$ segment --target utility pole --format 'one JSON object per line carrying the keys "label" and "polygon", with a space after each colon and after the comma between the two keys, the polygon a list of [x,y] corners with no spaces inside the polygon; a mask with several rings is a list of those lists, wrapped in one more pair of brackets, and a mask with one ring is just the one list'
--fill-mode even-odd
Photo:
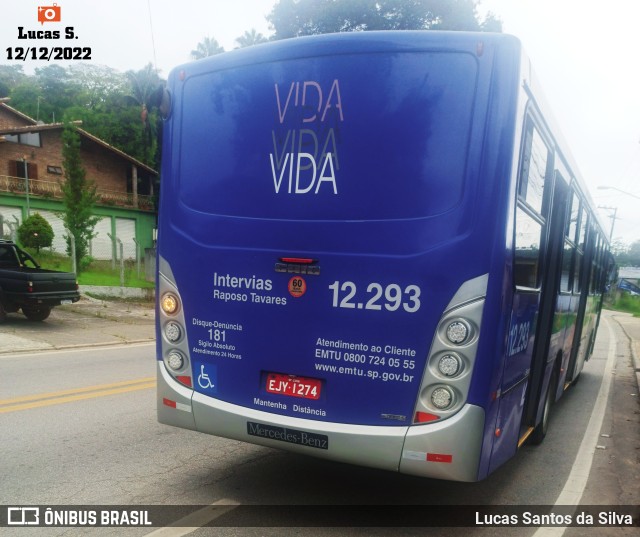
{"label": "utility pole", "polygon": [[611,225],[609,241],[611,244],[616,218],[617,220],[617,212],[618,208],[616,207],[598,206],[598,208],[599,208],[612,211],[614,212],[609,217],[612,221]]}
{"label": "utility pole", "polygon": [[28,164],[26,154],[22,160],[23,162],[26,187],[26,206],[27,218],[31,217],[30,216],[30,200],[29,185]]}

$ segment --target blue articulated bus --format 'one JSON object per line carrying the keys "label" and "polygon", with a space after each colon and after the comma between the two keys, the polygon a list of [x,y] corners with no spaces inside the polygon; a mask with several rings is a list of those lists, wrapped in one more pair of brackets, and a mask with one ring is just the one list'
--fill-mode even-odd
{"label": "blue articulated bus", "polygon": [[579,376],[593,348],[609,257],[607,239],[577,170],[548,113],[519,40],[507,35],[424,32],[364,32],[287,40],[230,52],[179,67],[171,73],[166,93],[158,254],[158,315],[157,320],[158,420],[165,424],[343,462],[435,478],[464,481],[482,480],[516,453],[525,440],[540,442],[546,433],[551,406]]}

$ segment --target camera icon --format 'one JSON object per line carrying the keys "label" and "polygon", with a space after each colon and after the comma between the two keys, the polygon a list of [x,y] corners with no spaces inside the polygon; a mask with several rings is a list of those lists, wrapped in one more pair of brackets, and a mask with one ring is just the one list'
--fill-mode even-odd
{"label": "camera icon", "polygon": [[42,25],[46,22],[57,22],[61,21],[61,7],[55,3],[51,6],[38,6],[38,20]]}

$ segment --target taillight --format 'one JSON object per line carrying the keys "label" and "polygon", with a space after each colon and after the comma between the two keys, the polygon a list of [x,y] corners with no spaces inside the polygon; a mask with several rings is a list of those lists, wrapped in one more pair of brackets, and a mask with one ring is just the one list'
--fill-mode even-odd
{"label": "taillight", "polygon": [[172,315],[176,313],[179,309],[179,301],[176,295],[172,293],[165,293],[162,297],[160,302],[160,306],[164,313],[168,315]]}
{"label": "taillight", "polygon": [[169,352],[166,361],[166,363],[170,369],[174,371],[178,371],[182,369],[185,364],[185,358],[179,351],[173,350]]}
{"label": "taillight", "polygon": [[419,395],[414,414],[414,424],[424,423],[448,418],[460,410],[466,402],[477,350],[488,277],[482,276],[464,283],[450,303],[439,322],[431,347],[421,385]]}
{"label": "taillight", "polygon": [[414,422],[417,423],[425,423],[439,420],[441,418],[437,415],[431,413],[419,411],[415,413]]}
{"label": "taillight", "polygon": [[452,407],[455,402],[455,397],[453,392],[451,388],[447,386],[439,386],[434,389],[431,393],[430,400],[432,405],[439,410],[446,410]]}
{"label": "taillight", "polygon": [[174,321],[170,321],[165,325],[164,330],[165,336],[169,342],[174,343],[178,342],[181,339],[183,331],[181,327],[178,323]]}
{"label": "taillight", "polygon": [[159,281],[159,312],[158,321],[162,343],[162,358],[166,369],[176,381],[188,387],[192,388],[192,373],[185,324],[184,311],[180,296],[175,284],[165,277],[161,277]]}
{"label": "taillight", "polygon": [[458,319],[448,325],[445,332],[449,342],[455,345],[462,345],[470,339],[471,335],[471,329],[469,323],[463,319]]}
{"label": "taillight", "polygon": [[437,362],[437,368],[440,373],[447,378],[453,378],[459,375],[463,370],[463,359],[457,354],[452,352],[441,355]]}

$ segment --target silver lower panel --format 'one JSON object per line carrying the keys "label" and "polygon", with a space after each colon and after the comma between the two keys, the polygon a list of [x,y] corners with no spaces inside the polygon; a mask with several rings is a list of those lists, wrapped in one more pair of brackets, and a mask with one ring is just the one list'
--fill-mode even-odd
{"label": "silver lower panel", "polygon": [[[175,382],[167,373],[163,362],[158,361],[158,416],[161,423],[187,428],[210,434],[341,462],[421,476],[460,481],[476,481],[484,422],[484,411],[479,407],[467,405],[456,415],[440,423],[419,425],[407,427],[363,426],[318,421],[284,416],[231,404],[192,391]],[[261,436],[249,435],[248,421],[270,429],[279,428],[312,435],[327,435],[328,450]],[[169,407],[163,404],[163,398],[180,401],[182,409]],[[429,455],[444,455],[445,462],[427,460]],[[190,405],[190,413],[184,410],[186,404]]]}

